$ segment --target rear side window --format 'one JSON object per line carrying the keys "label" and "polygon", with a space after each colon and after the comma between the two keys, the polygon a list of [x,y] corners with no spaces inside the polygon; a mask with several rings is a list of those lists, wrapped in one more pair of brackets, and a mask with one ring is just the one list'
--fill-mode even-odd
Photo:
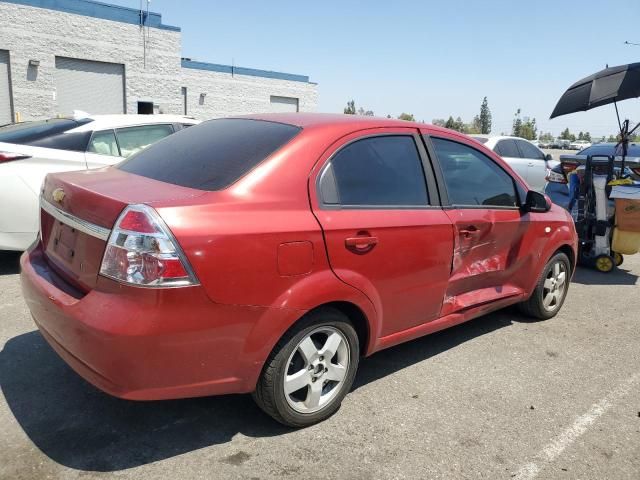
{"label": "rear side window", "polygon": [[116,156],[120,156],[120,154],[113,130],[108,130],[104,131],[95,132],[90,141],[87,150],[89,152],[103,155]]}
{"label": "rear side window", "polygon": [[491,159],[477,150],[454,141],[431,137],[434,147],[443,175],[450,204],[457,206],[517,207],[517,200],[515,186],[512,177],[503,170]]}
{"label": "rear side window", "polygon": [[501,156],[503,157],[520,158],[521,156],[516,144],[514,140],[511,139],[499,140],[493,150]]}
{"label": "rear side window", "polygon": [[[428,196],[420,158],[413,136],[381,136],[362,139],[347,145],[336,153],[330,163],[331,175],[323,175],[321,182],[335,182],[337,193],[333,200],[328,200],[323,193],[324,203],[338,203],[345,206],[424,206],[428,204]],[[320,192],[330,192],[332,189],[320,184]]]}
{"label": "rear side window", "polygon": [[533,145],[526,141],[520,140],[517,143],[521,153],[523,157],[528,159],[545,160],[544,153]]}
{"label": "rear side window", "polygon": [[[39,146],[35,142],[40,142],[63,133],[92,121],[91,119],[76,120],[68,119],[55,119],[10,124],[0,127],[0,142]],[[56,147],[47,147],[50,148],[58,148]]]}
{"label": "rear side window", "polygon": [[300,128],[292,125],[252,119],[221,119],[211,120],[190,128],[185,129],[144,149],[118,165],[118,169],[164,182],[197,189],[212,191],[223,189],[233,183],[289,141],[300,132]]}
{"label": "rear side window", "polygon": [[121,128],[116,130],[116,134],[121,156],[126,158],[139,151],[147,147],[161,139],[173,133],[173,127],[167,124],[161,125],[150,125]]}

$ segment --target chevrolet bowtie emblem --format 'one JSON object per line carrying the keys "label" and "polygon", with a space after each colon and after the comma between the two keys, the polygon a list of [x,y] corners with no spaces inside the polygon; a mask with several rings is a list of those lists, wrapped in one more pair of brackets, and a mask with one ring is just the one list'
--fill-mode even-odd
{"label": "chevrolet bowtie emblem", "polygon": [[52,193],[52,197],[55,202],[61,203],[65,197],[65,193],[63,189],[61,188],[56,188]]}

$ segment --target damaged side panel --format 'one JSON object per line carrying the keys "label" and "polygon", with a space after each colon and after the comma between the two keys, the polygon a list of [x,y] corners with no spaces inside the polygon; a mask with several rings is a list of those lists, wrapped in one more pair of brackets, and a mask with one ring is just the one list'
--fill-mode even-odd
{"label": "damaged side panel", "polygon": [[518,281],[519,273],[532,265],[532,252],[528,252],[523,244],[529,223],[528,218],[515,209],[486,209],[470,208],[468,209],[453,209],[445,211],[453,223],[454,233],[454,247],[449,285],[444,300],[441,315],[445,315],[502,298],[521,295],[524,287]]}

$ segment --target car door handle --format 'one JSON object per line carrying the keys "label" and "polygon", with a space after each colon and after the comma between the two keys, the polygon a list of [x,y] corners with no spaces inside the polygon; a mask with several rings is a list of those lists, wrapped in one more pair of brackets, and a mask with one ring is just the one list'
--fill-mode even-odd
{"label": "car door handle", "polygon": [[349,249],[356,252],[360,253],[364,253],[369,251],[378,244],[378,238],[374,236],[366,235],[351,237],[345,239],[345,246]]}

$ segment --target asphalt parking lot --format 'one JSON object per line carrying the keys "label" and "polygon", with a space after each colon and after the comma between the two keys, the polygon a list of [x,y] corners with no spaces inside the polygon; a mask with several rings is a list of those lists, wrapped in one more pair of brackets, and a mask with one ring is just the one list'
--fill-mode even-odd
{"label": "asphalt parking lot", "polygon": [[84,382],[59,359],[35,329],[21,296],[17,271],[17,256],[0,253],[0,479],[102,478],[115,472],[120,479],[182,478],[224,479],[319,478],[362,479],[382,478],[593,479],[639,479],[640,470],[640,256],[627,258],[621,269],[607,275],[579,268],[563,309],[555,319],[533,323],[512,310],[498,312],[457,327],[379,353],[362,362],[353,390],[337,414],[322,424],[298,431],[281,427],[257,409],[248,395],[141,403],[123,401],[105,395]]}

